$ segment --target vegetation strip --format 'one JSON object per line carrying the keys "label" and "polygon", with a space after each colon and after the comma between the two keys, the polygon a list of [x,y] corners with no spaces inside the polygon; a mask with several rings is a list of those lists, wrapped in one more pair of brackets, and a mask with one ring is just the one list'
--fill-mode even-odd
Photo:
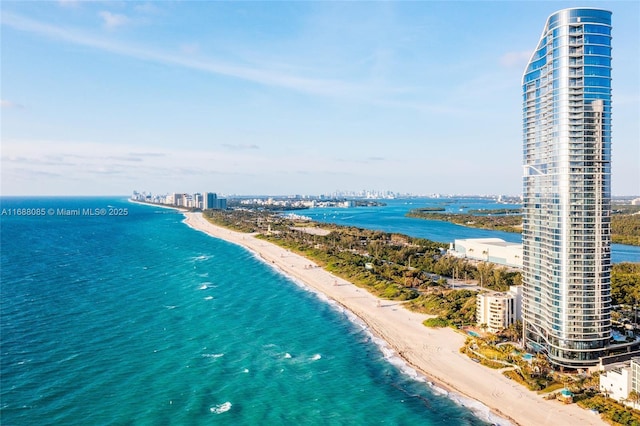
{"label": "vegetation strip", "polygon": [[[466,213],[442,213],[445,209],[441,207],[430,207],[428,208],[420,208],[409,211],[405,216],[424,219],[445,221],[468,227],[516,233],[522,233],[522,218],[521,209],[470,210]],[[640,206],[617,205],[612,208],[611,225],[612,243],[640,246]]]}

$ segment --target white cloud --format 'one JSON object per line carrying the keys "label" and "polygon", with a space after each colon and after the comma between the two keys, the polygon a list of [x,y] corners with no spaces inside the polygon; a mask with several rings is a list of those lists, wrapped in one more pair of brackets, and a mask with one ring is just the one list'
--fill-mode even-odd
{"label": "white cloud", "polygon": [[108,29],[114,29],[125,25],[129,23],[130,19],[126,16],[121,14],[117,14],[107,11],[102,11],[98,13],[103,20],[103,25]]}
{"label": "white cloud", "polygon": [[[303,77],[260,68],[254,68],[235,65],[212,59],[197,60],[190,57],[172,52],[164,52],[145,47],[141,47],[119,43],[106,39],[94,37],[88,34],[66,28],[37,21],[10,13],[3,13],[1,17],[2,23],[13,28],[41,35],[48,38],[61,40],[79,45],[91,47],[108,52],[138,59],[187,68],[232,77],[266,85],[286,88],[308,93],[330,96],[342,96],[346,94],[367,93],[367,87],[356,85],[337,80],[310,78]],[[106,14],[114,15],[108,12],[101,12]]]}
{"label": "white cloud", "polygon": [[[138,46],[115,41],[81,31],[54,25],[14,14],[5,12],[0,18],[4,25],[51,39],[58,40],[140,60],[181,67],[217,75],[227,76],[267,86],[283,88],[302,93],[354,101],[363,101],[368,103],[385,104],[392,101],[398,94],[398,87],[388,87],[383,84],[361,80],[353,81],[337,78],[322,78],[305,76],[264,66],[245,66],[209,57],[196,58],[189,50],[193,51],[198,45],[183,46],[180,52],[165,51],[146,46]],[[113,28],[131,20],[123,15],[117,15],[110,12],[101,12],[107,26]],[[421,103],[419,109],[428,109],[441,110],[441,106]],[[414,108],[413,104],[400,102],[398,106]]]}
{"label": "white cloud", "polygon": [[[336,162],[330,151],[325,155],[309,155],[301,153],[265,154],[254,145],[238,145],[234,150],[226,146],[213,146],[207,150],[195,150],[153,147],[149,152],[145,147],[107,143],[77,142],[49,140],[21,140],[4,140],[1,162],[3,195],[83,195],[126,194],[137,188],[154,192],[195,191],[213,188],[220,192],[253,193],[293,193],[301,190],[321,192],[340,187],[345,175],[362,177],[359,185],[384,183],[388,176],[379,176],[379,159],[345,158],[339,171],[335,171]],[[397,167],[419,170],[418,163],[389,161],[389,173],[401,175]]]}

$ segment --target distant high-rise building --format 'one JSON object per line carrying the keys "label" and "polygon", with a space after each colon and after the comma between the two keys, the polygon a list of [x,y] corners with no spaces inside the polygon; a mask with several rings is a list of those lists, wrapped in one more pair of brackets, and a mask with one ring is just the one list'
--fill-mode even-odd
{"label": "distant high-rise building", "polygon": [[193,194],[193,207],[195,208],[202,209],[204,205],[204,199],[203,194],[198,193],[194,193],[196,194]]}
{"label": "distant high-rise building", "polygon": [[204,203],[203,208],[206,209],[213,209],[217,208],[217,195],[216,193],[206,192],[204,195],[203,199]]}
{"label": "distant high-rise building", "polygon": [[218,198],[216,193],[205,192],[203,199],[204,203],[203,209],[221,209],[223,210],[226,209],[226,198]]}
{"label": "distant high-rise building", "polygon": [[611,12],[592,8],[572,8],[556,12],[548,18],[539,42],[526,68],[523,78],[523,153],[524,168],[523,187],[523,317],[525,341],[529,348],[545,353],[553,364],[574,368],[593,365],[605,354],[611,337],[610,255],[611,97]]}

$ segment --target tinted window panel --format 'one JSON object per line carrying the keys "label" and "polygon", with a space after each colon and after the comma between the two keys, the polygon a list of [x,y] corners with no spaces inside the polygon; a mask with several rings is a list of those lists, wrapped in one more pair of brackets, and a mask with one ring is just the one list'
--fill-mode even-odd
{"label": "tinted window panel", "polygon": [[584,67],[584,76],[591,76],[610,77],[610,68],[602,67],[597,67],[588,66]]}
{"label": "tinted window panel", "polygon": [[585,65],[598,65],[602,66],[609,67],[611,66],[611,62],[610,58],[601,56],[586,56],[585,55],[584,60]]}
{"label": "tinted window panel", "polygon": [[610,56],[611,51],[611,47],[599,46],[594,46],[588,45],[586,46],[585,47],[585,53],[588,54]]}
{"label": "tinted window panel", "polygon": [[586,24],[588,25],[584,25],[584,32],[587,33],[593,33],[610,35],[611,30],[610,27],[598,25],[590,25]]}
{"label": "tinted window panel", "polygon": [[584,38],[586,43],[589,44],[596,44],[609,46],[610,44],[610,38],[606,36],[594,35],[585,35]]}
{"label": "tinted window panel", "polygon": [[584,85],[586,86],[605,87],[610,87],[610,80],[607,78],[589,77],[585,77],[584,81]]}

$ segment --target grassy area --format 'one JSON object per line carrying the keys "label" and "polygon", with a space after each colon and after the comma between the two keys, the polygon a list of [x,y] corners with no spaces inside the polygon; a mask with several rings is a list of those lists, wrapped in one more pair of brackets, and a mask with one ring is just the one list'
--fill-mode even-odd
{"label": "grassy area", "polygon": [[528,388],[528,384],[527,383],[521,374],[516,370],[509,370],[504,372],[503,371],[503,375],[508,378],[515,381],[524,387]]}
{"label": "grassy area", "polygon": [[633,426],[640,426],[640,413],[613,400],[600,395],[595,396],[583,399],[577,402],[582,408],[597,410],[602,416],[606,420],[616,425]]}
{"label": "grassy area", "polygon": [[429,294],[423,294],[407,303],[408,308],[415,311],[432,315],[438,315],[438,319],[433,319],[425,321],[425,325],[440,327],[454,325],[459,326],[465,324],[473,324],[475,321],[476,299],[476,292],[468,290],[443,290]]}
{"label": "grassy area", "polygon": [[508,360],[508,358],[504,353],[489,346],[481,346],[475,351],[481,354],[486,358],[490,359],[494,359],[506,361]]}
{"label": "grassy area", "polygon": [[561,389],[565,387],[564,383],[554,383],[550,385],[541,390],[538,391],[538,394],[547,394],[554,391]]}

